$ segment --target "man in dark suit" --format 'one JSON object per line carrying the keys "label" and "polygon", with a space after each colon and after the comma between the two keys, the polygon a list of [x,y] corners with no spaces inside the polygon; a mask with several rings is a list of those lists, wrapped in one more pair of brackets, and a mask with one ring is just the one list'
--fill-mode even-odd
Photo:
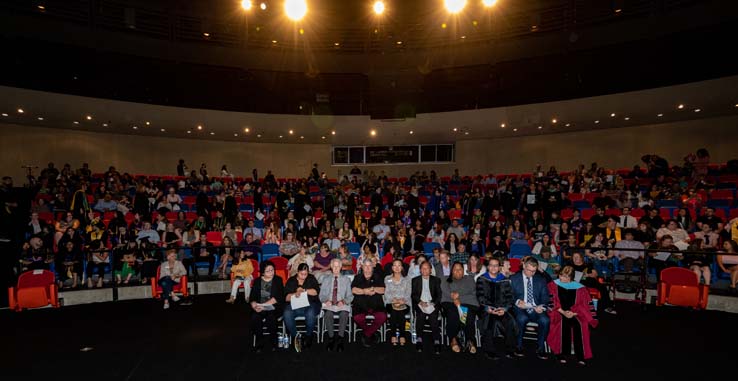
{"label": "man in dark suit", "polygon": [[451,269],[452,265],[450,262],[450,258],[449,253],[445,250],[440,250],[439,256],[439,260],[437,264],[435,264],[434,268],[435,276],[441,279],[447,279],[451,274]]}
{"label": "man in dark suit", "polygon": [[538,341],[537,356],[542,359],[548,359],[544,345],[549,329],[549,318],[547,314],[547,308],[550,298],[546,279],[538,273],[538,262],[535,258],[529,257],[522,263],[522,270],[511,277],[511,283],[515,305],[514,311],[518,328],[517,348],[515,355],[519,357],[523,357],[522,346],[523,335],[525,331],[526,324],[530,321],[538,324]]}
{"label": "man in dark suit", "polygon": [[415,255],[419,252],[423,252],[423,244],[425,237],[415,231],[414,227],[409,227],[409,234],[406,238],[403,245],[403,256]]}
{"label": "man in dark suit", "polygon": [[192,267],[194,279],[198,280],[198,272],[195,263],[208,262],[208,277],[212,277],[215,261],[215,249],[212,243],[208,242],[206,235],[203,231],[200,237],[200,241],[193,244],[192,249],[193,258]]}
{"label": "man in dark suit", "polygon": [[[422,339],[423,328],[426,322],[430,325],[434,343],[435,354],[440,354],[441,338],[439,323],[439,317],[442,295],[440,278],[431,275],[431,266],[429,262],[423,261],[420,268],[421,275],[416,277],[411,280],[411,298],[413,307],[416,315],[415,330],[418,334],[416,344],[416,350],[421,353],[423,348]],[[433,310],[429,313],[425,313],[431,310]]]}

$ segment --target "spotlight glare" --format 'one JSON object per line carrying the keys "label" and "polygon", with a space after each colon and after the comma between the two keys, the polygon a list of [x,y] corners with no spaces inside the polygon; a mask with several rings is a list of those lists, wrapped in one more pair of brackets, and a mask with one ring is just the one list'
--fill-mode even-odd
{"label": "spotlight glare", "polygon": [[214,132],[210,132],[210,135],[215,135],[215,133]]}
{"label": "spotlight glare", "polygon": [[307,12],[307,2],[304,0],[285,0],[284,7],[285,13],[287,17],[294,21],[298,21],[304,17]]}
{"label": "spotlight glare", "polygon": [[252,1],[250,0],[242,0],[241,3],[242,8],[247,11],[251,9],[252,7]]}
{"label": "spotlight glare", "polygon": [[453,131],[456,132],[458,131],[458,128],[453,128]]}
{"label": "spotlight glare", "polygon": [[203,128],[202,125],[197,125],[197,129],[200,130],[204,129]]}
{"label": "spotlight glare", "polygon": [[570,125],[570,123],[566,123],[566,125],[564,126],[569,127]]}
{"label": "spotlight glare", "polygon": [[519,130],[516,128],[514,128],[513,131],[516,132]]}
{"label": "spotlight glare", "polygon": [[5,113],[0,114],[4,117],[8,117],[9,115],[6,113]]}
{"label": "spotlight glare", "polygon": [[[77,121],[73,121],[73,124],[77,125],[80,123]],[[136,128],[138,127],[133,126]]]}
{"label": "spotlight glare", "polygon": [[266,10],[267,6],[266,3],[262,2],[260,5],[260,9],[262,10]]}
{"label": "spotlight glare", "polygon": [[543,128],[543,127],[539,125],[538,128],[539,130]]}
{"label": "spotlight glare", "polygon": [[698,113],[702,110],[700,108],[696,108],[695,110],[694,108],[694,112]]}
{"label": "spotlight glare", "polygon": [[611,113],[610,115],[611,117],[615,117],[617,115],[615,113]]}
{"label": "spotlight glare", "polygon": [[25,112],[24,111],[22,108],[18,108],[17,111],[17,112],[21,114]]}
{"label": "spotlight glare", "polygon": [[191,130],[187,130],[187,134],[191,134],[193,132]]}
{"label": "spotlight glare", "polygon": [[497,0],[482,0],[483,5],[486,7],[490,7],[494,6],[497,2]]}
{"label": "spotlight glare", "polygon": [[410,133],[411,135],[414,134],[414,131],[410,130],[412,131],[409,131],[409,135]]}
{"label": "spotlight glare", "polygon": [[556,118],[554,118],[553,120],[552,118],[552,123],[555,124],[558,122]]}
{"label": "spotlight glare", "polygon": [[294,132],[293,130],[289,130],[289,134],[291,135],[295,133]]}
{"label": "spotlight glare", "polygon": [[376,136],[376,130],[371,130],[370,132],[371,136]]}
{"label": "spotlight glare", "polygon": [[446,0],[444,1],[446,9],[451,13],[454,14],[461,12],[466,5],[467,1],[468,0]]}
{"label": "spotlight glare", "polygon": [[336,131],[334,130],[332,131],[331,132],[332,135],[336,135]]}
{"label": "spotlight glare", "polygon": [[599,120],[595,120],[594,122],[595,124],[599,124],[600,121]]}
{"label": "spotlight glare", "polygon": [[92,116],[88,115],[87,114],[86,119],[89,120],[87,121],[92,120]]}
{"label": "spotlight glare", "polygon": [[663,115],[663,113],[659,113],[658,115],[657,113],[657,117],[662,117]]}
{"label": "spotlight glare", "polygon": [[244,131],[245,133],[249,133],[250,131],[250,129],[249,128],[245,128]]}
{"label": "spotlight glare", "polygon": [[45,119],[43,117],[39,117],[37,118],[39,121],[43,121]]}
{"label": "spotlight glare", "polygon": [[505,128],[506,126],[505,122],[504,124],[503,122],[500,126],[501,128]]}
{"label": "spotlight glare", "polygon": [[161,128],[161,132],[165,132],[165,129],[163,128]]}
{"label": "spotlight glare", "polygon": [[321,140],[322,138],[323,140],[327,138],[325,136],[321,136]]}
{"label": "spotlight glare", "polygon": [[385,8],[385,5],[383,1],[376,1],[373,6],[374,13],[378,15],[380,15],[384,12]]}
{"label": "spotlight glare", "polygon": [[684,105],[683,104],[679,104],[677,108],[679,109],[683,109],[684,107]]}

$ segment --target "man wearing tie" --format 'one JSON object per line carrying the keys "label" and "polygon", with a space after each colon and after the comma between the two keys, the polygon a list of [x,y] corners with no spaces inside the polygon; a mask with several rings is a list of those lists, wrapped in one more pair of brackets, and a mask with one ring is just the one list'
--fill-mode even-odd
{"label": "man wearing tie", "polygon": [[636,229],[638,225],[636,218],[630,215],[631,208],[627,207],[622,208],[622,213],[619,219],[617,226],[623,229]]}
{"label": "man wearing tie", "polygon": [[513,294],[515,301],[515,316],[518,327],[517,348],[514,354],[518,357],[524,357],[522,342],[527,322],[532,322],[537,323],[538,337],[537,354],[538,358],[545,360],[549,358],[545,351],[544,343],[548,334],[550,321],[547,312],[547,305],[549,304],[550,296],[545,278],[538,273],[538,262],[535,258],[529,257],[523,263],[523,271],[517,273],[511,277],[511,283]]}

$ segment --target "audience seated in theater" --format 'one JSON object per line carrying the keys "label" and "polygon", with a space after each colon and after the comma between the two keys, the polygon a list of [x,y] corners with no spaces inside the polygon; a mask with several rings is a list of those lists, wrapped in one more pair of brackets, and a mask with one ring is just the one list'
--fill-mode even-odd
{"label": "audience seated in theater", "polygon": [[[738,283],[738,243],[733,240],[726,240],[723,244],[722,254],[717,256],[717,262],[721,271],[730,274],[730,281],[729,290],[730,294],[734,295],[738,294],[736,290],[736,283]],[[734,255],[727,255],[732,254]]]}
{"label": "audience seated in theater", "polygon": [[680,228],[676,220],[671,219],[666,222],[666,226],[659,229],[656,233],[656,239],[659,240],[664,236],[667,235],[671,236],[673,245],[677,247],[680,250],[686,250],[689,245],[689,235],[684,229]]}
{"label": "audience seated in theater", "polygon": [[301,245],[294,239],[294,235],[292,232],[288,232],[285,234],[285,238],[282,242],[279,247],[279,251],[282,257],[289,259],[296,255],[302,249]]}
{"label": "audience seated in theater", "polygon": [[438,263],[434,267],[434,275],[442,279],[447,279],[451,275],[452,265],[450,261],[450,257],[448,252],[444,250],[440,250],[438,256]]}
{"label": "audience seated in theater", "polygon": [[[633,271],[634,267],[642,271],[644,267],[644,245],[640,242],[635,240],[635,234],[633,230],[628,228],[623,232],[623,239],[615,243],[614,249],[615,256],[619,259],[620,263],[623,267],[624,271],[629,272]],[[630,249],[628,250],[617,250],[619,249]],[[639,250],[637,251],[629,251],[631,250]]]}
{"label": "audience seated in theater", "polygon": [[305,263],[309,269],[313,269],[314,265],[314,261],[313,256],[308,253],[305,247],[299,247],[298,253],[288,260],[287,269],[289,272],[289,276],[291,277],[297,274],[298,269],[299,265]]}
{"label": "audience seated in theater", "polygon": [[[201,233],[199,242],[194,243],[192,246],[193,257],[194,264],[205,262],[208,262],[208,277],[211,277],[214,269],[216,251],[213,244],[207,241],[207,236]],[[193,270],[194,279],[197,280],[198,274],[196,267],[194,267]]]}

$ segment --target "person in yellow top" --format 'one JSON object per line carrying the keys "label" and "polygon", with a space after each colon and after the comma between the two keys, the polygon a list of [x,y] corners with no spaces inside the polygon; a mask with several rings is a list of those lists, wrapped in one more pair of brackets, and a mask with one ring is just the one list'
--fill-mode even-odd
{"label": "person in yellow top", "polygon": [[253,276],[254,269],[252,263],[248,258],[245,251],[241,250],[236,260],[232,265],[231,269],[232,279],[232,286],[230,298],[226,300],[227,303],[234,304],[240,285],[243,284],[244,288],[245,301],[248,303],[251,289],[251,283]]}

